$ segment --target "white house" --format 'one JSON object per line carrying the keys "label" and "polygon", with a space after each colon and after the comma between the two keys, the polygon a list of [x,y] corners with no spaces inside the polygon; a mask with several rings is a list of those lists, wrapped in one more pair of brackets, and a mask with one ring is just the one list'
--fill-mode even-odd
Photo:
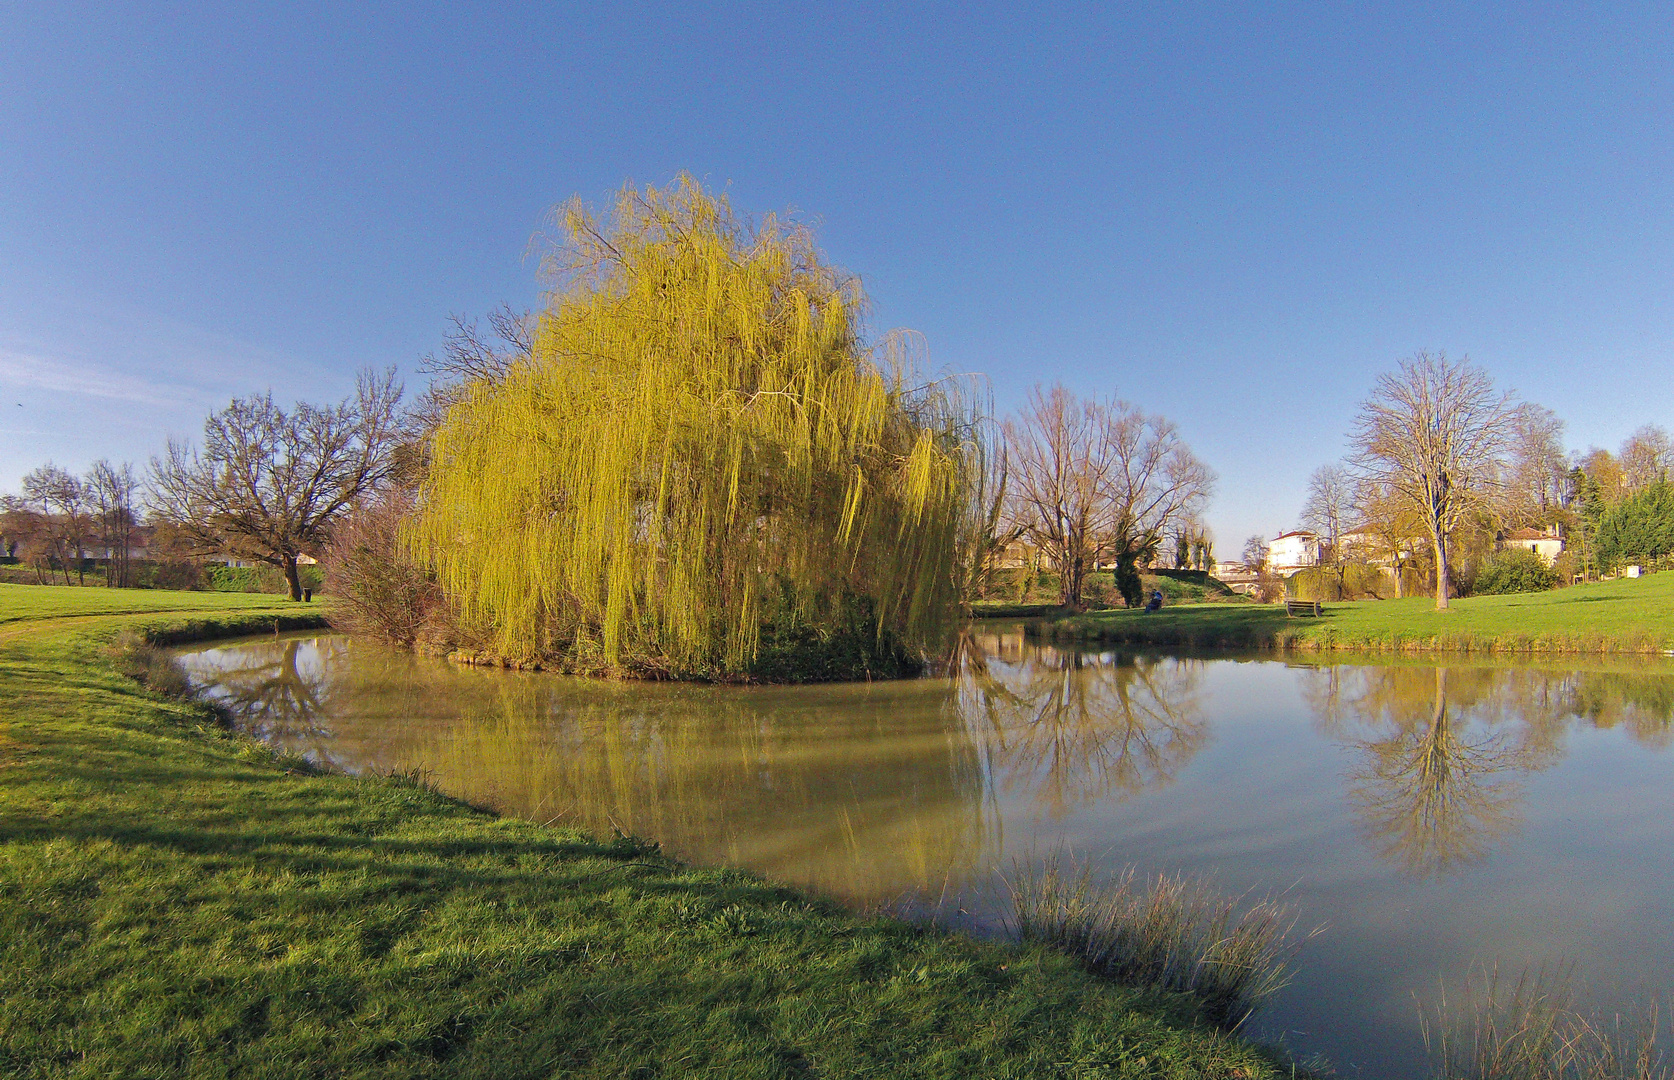
{"label": "white house", "polygon": [[1550,527],[1544,531],[1531,528],[1525,528],[1501,534],[1497,546],[1501,550],[1519,548],[1531,551],[1541,558],[1548,565],[1552,565],[1565,546],[1564,540],[1558,535],[1555,527]]}
{"label": "white house", "polygon": [[1281,534],[1268,543],[1268,566],[1272,572],[1283,575],[1320,564],[1322,546],[1319,537],[1310,530],[1297,530]]}

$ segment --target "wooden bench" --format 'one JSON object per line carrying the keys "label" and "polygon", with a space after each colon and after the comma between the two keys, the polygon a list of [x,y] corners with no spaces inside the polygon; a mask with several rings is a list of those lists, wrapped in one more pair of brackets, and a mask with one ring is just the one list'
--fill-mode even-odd
{"label": "wooden bench", "polygon": [[1322,606],[1319,600],[1304,600],[1286,599],[1285,604],[1287,611],[1287,617],[1302,616],[1320,617],[1322,613]]}

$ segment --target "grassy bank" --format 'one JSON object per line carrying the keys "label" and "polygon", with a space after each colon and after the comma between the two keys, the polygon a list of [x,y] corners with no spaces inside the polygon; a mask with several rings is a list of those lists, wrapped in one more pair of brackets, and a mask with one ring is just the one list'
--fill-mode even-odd
{"label": "grassy bank", "polygon": [[1171,605],[1154,614],[1124,610],[1099,611],[1038,620],[1030,624],[1031,633],[1051,640],[1174,647],[1319,650],[1342,649],[1425,652],[1438,651],[1529,653],[1659,653],[1674,646],[1674,573],[1582,585],[1541,593],[1456,599],[1447,611],[1435,611],[1433,598],[1327,603],[1320,618],[1288,618],[1283,605]]}
{"label": "grassy bank", "polygon": [[1265,1077],[1282,1075],[1253,1046],[1207,1027],[1194,997],[1135,991],[1094,977],[1054,950],[978,942],[885,919],[867,919],[734,871],[685,869],[626,837],[611,841],[494,817],[435,794],[411,780],[317,775],[220,729],[204,706],[151,693],[115,670],[109,642],[124,629],[158,639],[249,631],[317,614],[258,595],[127,593],[0,586],[0,1076],[192,1076]]}

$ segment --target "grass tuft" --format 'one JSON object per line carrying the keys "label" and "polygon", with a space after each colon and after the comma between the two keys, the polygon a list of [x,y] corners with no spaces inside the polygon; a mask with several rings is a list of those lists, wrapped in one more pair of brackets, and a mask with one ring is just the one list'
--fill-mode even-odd
{"label": "grass tuft", "polygon": [[193,689],[187,672],[176,656],[167,649],[152,643],[139,631],[127,629],[118,633],[111,643],[109,650],[112,661],[117,670],[134,679],[151,691],[170,698],[183,699],[192,696]]}
{"label": "grass tuft", "polygon": [[1436,1062],[1438,1080],[1668,1080],[1674,1076],[1657,1044],[1658,1010],[1653,1005],[1640,1017],[1603,1019],[1576,1011],[1571,969],[1524,971],[1508,989],[1494,970],[1473,985],[1478,1002],[1462,1022],[1448,1018],[1445,995],[1434,1012],[1421,1016],[1425,1046]]}
{"label": "grass tuft", "polygon": [[1095,881],[1090,866],[1059,850],[1044,858],[1038,867],[1016,863],[1006,881],[1011,898],[1015,933],[1022,942],[1044,944],[1071,955],[1093,973],[1125,984],[1192,994],[1202,1001],[1206,1015],[1220,1027],[1235,1029],[1290,981],[1290,960],[1302,942],[1293,935],[1296,915],[1291,906],[1266,897],[1241,909],[1240,899],[1221,894],[1203,879],[1163,874],[1141,881],[1131,866],[1112,882]]}

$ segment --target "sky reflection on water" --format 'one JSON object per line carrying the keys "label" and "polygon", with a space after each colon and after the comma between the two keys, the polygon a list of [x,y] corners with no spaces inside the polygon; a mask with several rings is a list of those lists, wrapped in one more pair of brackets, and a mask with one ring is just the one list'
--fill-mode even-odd
{"label": "sky reflection on water", "polygon": [[1670,754],[1674,667],[1628,661],[1530,665],[1335,658],[1325,663],[1077,651],[1027,643],[1015,629],[971,632],[949,677],[877,684],[750,688],[597,682],[461,668],[330,637],[274,639],[195,650],[185,660],[252,733],[349,770],[422,767],[447,791],[518,816],[649,836],[691,862],[727,862],[863,903],[938,900],[983,922],[996,914],[995,870],[1065,844],[1104,870],[1201,872],[1235,893],[1286,893],[1305,927],[1326,926],[1301,954],[1297,979],[1260,1021],[1302,1053],[1325,1052],[1344,1075],[1418,1075],[1417,1002],[1460,998],[1470,970],[1574,960],[1591,999],[1613,1009],[1666,993],[1674,948],[1674,756]]}

